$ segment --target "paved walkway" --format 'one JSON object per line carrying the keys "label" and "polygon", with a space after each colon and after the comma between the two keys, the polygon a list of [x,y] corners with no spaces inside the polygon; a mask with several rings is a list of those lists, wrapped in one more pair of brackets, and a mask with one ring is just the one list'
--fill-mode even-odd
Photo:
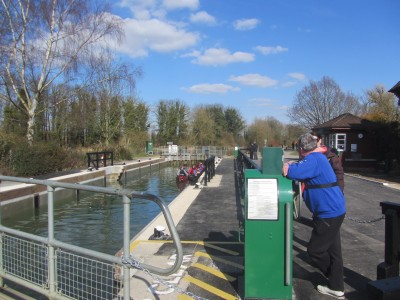
{"label": "paved walkway", "polygon": [[[184,211],[176,222],[178,232],[184,246],[184,253],[187,260],[181,274],[184,291],[209,299],[232,299],[243,298],[243,276],[244,268],[243,237],[240,227],[243,223],[244,204],[238,188],[233,158],[224,158],[216,170],[216,175],[207,186],[200,190],[188,187],[187,193],[198,192],[185,196],[174,205],[178,207],[185,204]],[[400,191],[387,185],[354,177],[346,176],[347,217],[342,227],[342,243],[345,272],[345,283],[346,299],[367,299],[366,283],[376,279],[376,267],[384,259],[384,223],[379,203],[383,201],[400,201]],[[319,294],[314,287],[318,284],[325,284],[325,278],[311,266],[306,250],[311,231],[311,215],[303,206],[301,220],[293,222],[294,231],[293,250],[293,299],[302,300],[320,300],[331,299],[331,297]],[[164,245],[150,253],[147,247],[141,254],[138,247],[133,253],[139,255],[145,262],[148,256],[173,254],[173,247]],[[136,281],[133,295],[141,295],[136,299],[185,299],[174,293],[153,298],[149,291],[144,295],[140,294]],[[274,271],[266,270],[266,274]],[[154,278],[148,278],[150,283]],[[140,281],[145,281],[140,276]]]}
{"label": "paved walkway", "polygon": [[[244,254],[242,225],[244,220],[244,207],[243,198],[239,190],[238,179],[233,158],[224,158],[217,167],[215,176],[208,185],[201,188],[188,187],[169,205],[183,245],[184,255],[184,262],[180,272],[162,280],[168,280],[178,285],[180,290],[174,292],[159,283],[159,278],[151,276],[145,272],[132,270],[131,296],[135,299],[160,299],[165,300],[190,299],[189,294],[209,299],[234,299],[243,298]],[[343,251],[346,299],[363,300],[368,298],[366,287],[368,282],[376,279],[376,269],[378,264],[383,261],[385,232],[379,202],[384,201],[400,202],[400,191],[395,184],[367,180],[347,175],[345,179],[346,184],[345,191],[347,206],[347,216],[342,227],[342,245]],[[310,265],[306,250],[311,231],[311,215],[303,206],[301,220],[293,222],[293,299],[302,300],[327,300],[332,298],[319,294],[315,289],[315,285],[324,283],[324,277]],[[148,241],[155,225],[163,225],[161,218],[157,218],[135,237],[131,248],[134,256],[142,262],[166,269],[173,258],[174,248],[171,243],[163,241]],[[266,274],[274,271],[266,270]]]}

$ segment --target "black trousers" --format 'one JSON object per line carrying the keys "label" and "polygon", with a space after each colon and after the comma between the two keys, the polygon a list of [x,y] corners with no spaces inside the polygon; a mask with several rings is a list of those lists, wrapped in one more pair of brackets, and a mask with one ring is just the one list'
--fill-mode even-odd
{"label": "black trousers", "polygon": [[340,228],[343,222],[345,215],[343,215],[333,218],[327,218],[325,219],[313,217],[313,228],[307,251],[312,260],[320,271],[328,278],[328,287],[333,290],[340,291],[344,291],[343,268],[343,264],[341,247]]}

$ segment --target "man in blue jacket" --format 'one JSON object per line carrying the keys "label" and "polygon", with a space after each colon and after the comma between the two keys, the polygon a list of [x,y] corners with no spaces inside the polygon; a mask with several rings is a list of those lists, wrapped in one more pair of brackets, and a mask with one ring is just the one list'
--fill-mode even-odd
{"label": "man in blue jacket", "polygon": [[298,162],[289,162],[284,164],[282,172],[289,179],[301,181],[305,183],[305,189],[303,193],[303,197],[306,205],[313,215],[313,227],[312,234],[307,249],[308,254],[316,265],[328,279],[328,286],[317,285],[317,290],[321,293],[329,295],[344,300],[343,262],[341,248],[340,227],[345,217],[346,209],[344,196],[337,182],[335,173],[325,155],[321,153],[317,150],[317,139],[311,133],[307,133],[300,136],[298,143],[299,156],[304,158]]}

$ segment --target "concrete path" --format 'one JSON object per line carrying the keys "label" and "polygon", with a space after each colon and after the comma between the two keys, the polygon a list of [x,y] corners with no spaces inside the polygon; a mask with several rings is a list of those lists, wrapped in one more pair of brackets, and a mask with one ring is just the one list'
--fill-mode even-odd
{"label": "concrete path", "polygon": [[[217,165],[215,177],[205,186],[198,188],[188,186],[169,206],[183,246],[184,256],[183,264],[178,272],[170,276],[158,276],[142,270],[132,270],[131,293],[134,299],[159,299],[163,300],[188,299],[243,299],[244,253],[243,234],[244,208],[243,191],[239,190],[238,174],[235,170],[234,158],[225,158]],[[382,201],[400,202],[400,184],[346,174],[345,179],[345,193],[347,205],[347,215],[342,227],[342,248],[343,252],[346,299],[363,300],[368,298],[367,283],[376,279],[376,267],[384,258],[384,248],[385,230],[380,205]],[[311,231],[311,215],[303,205],[301,212],[302,217],[293,223],[293,299],[302,300],[326,300],[332,298],[320,294],[315,290],[316,285],[325,283],[325,279],[310,263],[306,250]],[[147,240],[153,233],[154,227],[159,225],[167,227],[162,216],[158,216],[132,240],[131,252],[139,262],[163,268],[169,268],[175,257],[174,245],[169,241],[161,240]],[[287,156],[286,159],[296,159],[295,155]],[[0,183],[4,190],[7,183]],[[267,274],[274,270],[265,270]]]}

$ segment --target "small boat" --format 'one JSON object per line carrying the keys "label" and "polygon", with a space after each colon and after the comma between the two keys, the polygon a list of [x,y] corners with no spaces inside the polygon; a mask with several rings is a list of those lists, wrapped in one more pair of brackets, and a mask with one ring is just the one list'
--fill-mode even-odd
{"label": "small boat", "polygon": [[185,182],[189,180],[189,177],[190,176],[181,174],[176,176],[176,181],[179,182]]}

